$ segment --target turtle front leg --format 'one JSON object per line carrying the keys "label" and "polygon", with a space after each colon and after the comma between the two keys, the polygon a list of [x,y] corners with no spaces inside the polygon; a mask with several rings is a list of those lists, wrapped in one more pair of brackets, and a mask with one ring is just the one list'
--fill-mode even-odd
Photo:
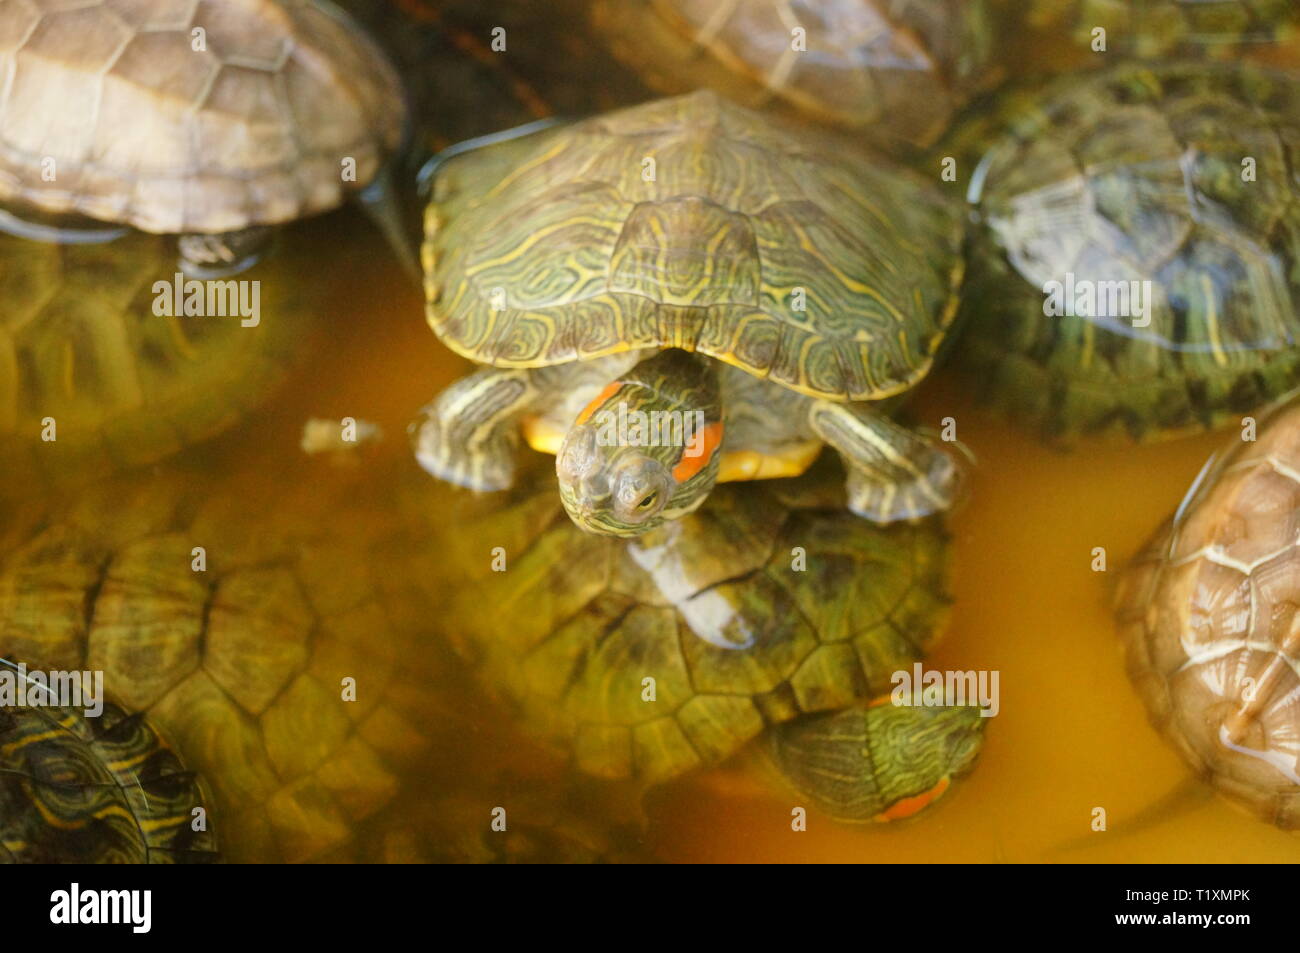
{"label": "turtle front leg", "polygon": [[849,508],[858,515],[881,524],[912,520],[950,509],[958,497],[963,479],[962,469],[948,452],[900,425],[868,405],[811,400],[807,414],[810,427],[821,439],[841,453],[848,468],[847,490]]}
{"label": "turtle front leg", "polygon": [[520,437],[520,417],[531,408],[538,395],[529,370],[486,368],[456,381],[424,408],[408,428],[419,464],[432,475],[445,481],[477,491],[496,491],[508,489],[513,483]]}
{"label": "turtle front leg", "polygon": [[255,264],[270,244],[275,229],[267,226],[253,226],[237,231],[210,234],[190,233],[181,235],[178,240],[181,268],[186,274],[199,279],[214,279],[238,273]]}

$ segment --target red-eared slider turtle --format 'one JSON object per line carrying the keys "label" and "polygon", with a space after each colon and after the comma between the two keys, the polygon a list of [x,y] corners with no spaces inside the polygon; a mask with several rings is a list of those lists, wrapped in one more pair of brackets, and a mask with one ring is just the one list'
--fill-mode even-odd
{"label": "red-eared slider turtle", "polygon": [[1286,829],[1300,829],[1300,617],[1300,402],[1293,398],[1262,425],[1255,440],[1236,440],[1222,458],[1208,465],[1173,518],[1162,527],[1126,573],[1117,600],[1119,625],[1126,644],[1129,672],[1155,725],[1199,777],[1265,820]]}
{"label": "red-eared slider turtle", "polygon": [[560,492],[570,516],[589,532],[633,536],[698,508],[717,480],[798,474],[827,442],[848,463],[850,508],[881,523],[919,517],[951,506],[960,474],[950,454],[889,419],[878,402],[905,392],[928,373],[953,317],[961,274],[959,215],[937,189],[893,166],[816,132],[789,128],[703,91],[454,154],[436,170],[423,250],[429,322],[446,345],[487,367],[451,385],[412,428],[419,461],[432,475],[478,491],[499,490],[512,485],[521,424],[532,446],[556,453]]}
{"label": "red-eared slider turtle", "polygon": [[60,483],[89,480],[115,468],[148,463],[227,428],[267,399],[318,327],[312,313],[324,297],[317,281],[301,277],[314,260],[299,236],[286,236],[278,251],[235,279],[202,282],[178,276],[174,249],[168,239],[136,232],[107,243],[59,245],[0,235],[0,492],[29,484],[35,476]]}
{"label": "red-eared slider turtle", "polygon": [[1300,39],[1300,8],[1291,0],[1063,0],[1032,0],[1029,17],[1040,27],[1068,29],[1080,43],[1091,47],[1100,37],[1095,31],[1105,30],[1105,51],[1155,58],[1177,54],[1189,56],[1202,55],[1223,59],[1240,57],[1245,50],[1259,49]]}
{"label": "red-eared slider turtle", "polygon": [[464,577],[449,605],[449,632],[487,689],[514,710],[521,724],[595,776],[647,785],[721,762],[756,741],[808,804],[846,821],[891,820],[921,811],[972,766],[980,747],[984,720],[976,703],[939,707],[893,705],[889,698],[897,670],[910,670],[947,619],[947,538],[935,521],[882,528],[845,514],[835,474],[727,485],[695,514],[633,541],[584,534],[567,521],[553,495],[543,490],[490,497],[447,538],[446,564]]}
{"label": "red-eared slider turtle", "polygon": [[151,232],[181,234],[182,257],[191,266],[229,265],[243,260],[262,242],[265,227],[330,209],[373,180],[402,139],[405,111],[400,84],[381,54],[336,8],[319,0],[162,0],[152,3],[101,1],[50,5],[23,1],[0,6],[0,71],[5,77],[5,96],[0,112],[0,198],[21,219],[25,208],[59,216],[71,214]]}
{"label": "red-eared slider turtle", "polygon": [[[67,863],[208,862],[216,859],[216,840],[208,825],[202,786],[140,716],[129,716],[111,703],[89,717],[85,709],[6,703],[0,706],[0,863]],[[0,665],[0,677],[26,674]]]}
{"label": "red-eared slider turtle", "polygon": [[[32,671],[103,672],[103,698],[148,723],[211,793],[204,801],[224,859],[237,862],[379,860],[534,860],[636,853],[595,809],[576,819],[563,800],[499,778],[503,751],[520,747],[517,736],[503,741],[466,715],[484,706],[467,692],[455,657],[438,636],[436,544],[403,514],[402,492],[416,489],[385,469],[373,471],[365,493],[347,475],[328,477],[306,463],[300,471],[281,461],[273,478],[260,465],[236,472],[191,461],[168,464],[153,474],[105,482],[70,499],[28,500],[0,518],[0,658],[23,660]],[[0,786],[0,832],[57,793],[20,789],[7,806]],[[89,829],[58,849],[96,860],[102,852]],[[509,813],[506,831],[493,828],[496,807]],[[167,802],[157,819],[168,824],[180,807]],[[74,819],[74,788],[60,817]],[[91,726],[92,732],[112,732],[108,717]],[[429,500],[427,481],[419,481],[419,500]],[[148,794],[153,771],[141,778]]]}
{"label": "red-eared slider turtle", "polygon": [[349,845],[355,825],[388,803],[429,742],[436,699],[420,691],[419,631],[398,620],[402,612],[420,613],[417,593],[387,589],[399,578],[383,565],[383,515],[315,481],[311,496],[246,479],[224,481],[195,467],[177,466],[152,477],[106,482],[64,504],[27,504],[9,513],[0,547],[0,655],[49,670],[102,671],[106,699],[145,718],[212,790],[212,813],[226,859],[303,861]]}
{"label": "red-eared slider turtle", "polygon": [[995,31],[990,5],[982,0],[672,0],[597,0],[594,9],[596,23],[609,37],[614,53],[642,73],[650,84],[666,93],[682,93],[698,87],[711,87],[753,107],[774,99],[816,119],[855,129],[865,129],[876,139],[926,145],[944,130],[956,108],[984,81],[995,53]]}
{"label": "red-eared slider turtle", "polygon": [[1131,65],[1087,77],[1070,77],[995,122],[1000,131],[965,164],[971,175],[969,195],[982,221],[971,236],[963,309],[969,317],[959,351],[984,397],[1049,440],[1069,444],[1081,435],[1112,434],[1139,439],[1217,425],[1291,389],[1300,369],[1300,176],[1294,152],[1300,137],[1300,85],[1278,73],[1174,63],[1153,68]]}

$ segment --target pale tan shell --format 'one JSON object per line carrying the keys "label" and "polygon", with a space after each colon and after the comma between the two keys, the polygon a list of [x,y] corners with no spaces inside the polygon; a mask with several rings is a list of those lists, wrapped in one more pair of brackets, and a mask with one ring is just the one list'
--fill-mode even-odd
{"label": "pale tan shell", "polygon": [[1292,400],[1263,426],[1255,442],[1243,441],[1201,480],[1192,495],[1125,574],[1118,598],[1118,617],[1126,645],[1130,673],[1155,724],[1200,777],[1267,820],[1286,829],[1300,828],[1300,401]]}
{"label": "pale tan shell", "polygon": [[[366,185],[401,139],[406,111],[397,78],[375,46],[329,8],[306,0],[109,0],[75,3],[52,0],[0,0],[0,201],[29,204],[50,213],[77,213],[154,232],[221,232],[286,221],[338,206],[348,189]],[[355,159],[355,181],[344,181],[343,162]],[[201,28],[202,50],[193,31]]]}

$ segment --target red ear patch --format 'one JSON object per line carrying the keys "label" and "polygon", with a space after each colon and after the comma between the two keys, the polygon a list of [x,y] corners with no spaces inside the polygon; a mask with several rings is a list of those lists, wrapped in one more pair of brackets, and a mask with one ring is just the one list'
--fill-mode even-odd
{"label": "red ear patch", "polygon": [[622,388],[624,382],[616,381],[609,384],[601,391],[599,395],[588,404],[577,417],[575,425],[584,424],[596,411]]}
{"label": "red ear patch", "polygon": [[700,432],[702,439],[702,452],[692,458],[684,454],[672,470],[672,476],[679,484],[687,481],[707,466],[722,445],[723,425],[720,421],[707,424]]}

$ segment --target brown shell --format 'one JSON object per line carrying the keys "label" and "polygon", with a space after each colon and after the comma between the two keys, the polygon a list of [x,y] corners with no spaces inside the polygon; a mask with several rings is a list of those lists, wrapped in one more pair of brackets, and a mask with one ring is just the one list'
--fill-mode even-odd
{"label": "brown shell", "polygon": [[1268,821],[1286,829],[1300,828],[1300,571],[1300,402],[1294,399],[1266,423],[1255,441],[1242,441],[1199,480],[1190,497],[1125,574],[1118,598],[1118,618],[1127,649],[1129,671],[1156,725],[1197,774]]}
{"label": "brown shell", "polygon": [[[348,189],[365,185],[401,140],[405,111],[399,81],[376,48],[333,9],[307,0],[104,0],[71,4],[37,0],[0,0],[0,200],[28,204],[51,213],[77,213],[154,232],[221,232],[290,220],[337,206]],[[344,159],[355,159],[356,181],[342,181]]]}

